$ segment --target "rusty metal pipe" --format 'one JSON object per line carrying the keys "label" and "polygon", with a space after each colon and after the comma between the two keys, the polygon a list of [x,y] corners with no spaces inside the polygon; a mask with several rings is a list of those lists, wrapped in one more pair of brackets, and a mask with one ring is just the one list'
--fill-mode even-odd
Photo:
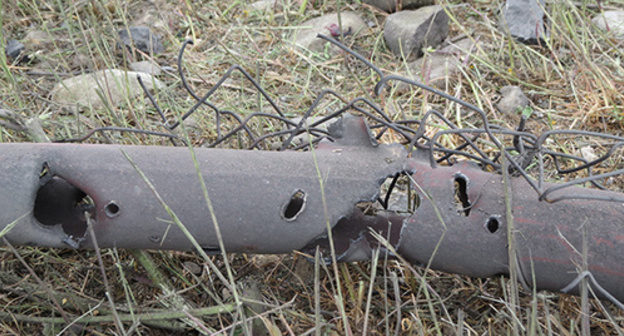
{"label": "rusty metal pipe", "polygon": [[[316,247],[327,248],[328,226],[332,228],[338,261],[367,260],[379,243],[370,233],[371,229],[385,237],[397,252],[412,262],[445,271],[480,277],[509,274],[509,264],[503,183],[500,175],[485,172],[474,165],[462,164],[432,169],[425,155],[409,156],[401,145],[379,145],[372,137],[363,119],[345,116],[341,125],[334,127],[335,143],[323,142],[310,152],[271,152],[213,149],[195,149],[199,165],[208,188],[227,252],[287,253],[293,250],[313,251]],[[11,230],[4,236],[12,243],[31,246],[91,248],[91,240],[87,238],[85,212],[94,218],[94,231],[100,247],[186,250],[193,249],[190,241],[173,222],[154,193],[122,152],[126,153],[151,182],[162,199],[172,209],[203,248],[210,252],[219,252],[218,243],[190,152],[188,148],[96,145],[22,144],[0,144],[0,156],[3,172],[0,176],[0,227]],[[592,200],[564,200],[553,204],[540,201],[528,182],[522,178],[514,178],[510,186],[521,281],[531,286],[560,291],[574,281],[578,274],[591,273],[599,285],[618,300],[624,300],[624,204]],[[380,210],[374,215],[363,213],[355,204],[377,200],[383,180],[403,172],[411,173],[413,187],[419,190],[420,206],[412,215]],[[622,197],[617,193],[576,187],[553,192],[598,196],[603,199]],[[587,241],[587,267],[583,266],[583,239]]]}
{"label": "rusty metal pipe", "polygon": [[[339,261],[351,261],[364,259],[372,254],[372,248],[379,245],[370,233],[371,228],[387,240],[400,255],[411,262],[434,269],[477,277],[489,277],[509,274],[508,234],[503,180],[501,175],[484,172],[478,167],[466,163],[431,169],[428,160],[410,159],[406,171],[412,171],[412,185],[418,192],[421,203],[418,209],[408,217],[389,212],[380,212],[375,216],[366,216],[358,211],[340,221],[332,230]],[[599,297],[624,301],[624,204],[586,199],[564,200],[554,203],[540,201],[527,181],[519,177],[511,179],[511,195],[520,282],[541,289],[579,294],[579,285],[572,286],[579,275],[590,273],[601,288],[594,287]],[[619,193],[575,187],[556,192],[572,195],[599,196],[604,199],[621,197]],[[304,251],[312,253],[317,245],[329,252],[326,235],[308,244]],[[583,239],[587,242],[587,266],[584,268]],[[623,309],[621,302],[615,302]]]}
{"label": "rusty metal pipe", "polygon": [[[509,265],[505,192],[502,176],[485,172],[471,164],[461,164],[429,170],[426,162],[410,161],[410,169],[414,171],[413,179],[428,195],[421,194],[422,204],[415,214],[406,220],[397,250],[411,261],[426,264],[431,261],[431,268],[478,277],[487,277],[499,274],[509,274]],[[512,200],[513,221],[521,281],[530,286],[534,285],[541,289],[560,291],[570,284],[583,271],[590,271],[602,287],[620,300],[624,299],[624,203],[580,199],[576,200],[564,200],[554,203],[540,202],[534,191],[524,178],[513,178],[509,189]],[[555,192],[560,194],[610,197],[622,197],[619,193],[577,187],[573,187]],[[587,239],[587,269],[583,269],[583,239]],[[570,291],[578,295],[578,286]],[[440,242],[437,253],[432,252]]]}
{"label": "rusty metal pipe", "polygon": [[[85,239],[86,229],[85,211],[92,213],[95,220],[94,230],[100,247],[187,250],[191,249],[191,244],[167,213],[152,191],[122,152],[122,149],[149,179],[166,204],[174,211],[203,248],[208,251],[220,250],[189,148],[103,145],[27,144],[0,144],[0,159],[3,169],[0,179],[0,221],[3,227],[11,223],[16,224],[5,237],[14,244],[53,247],[69,246],[91,248],[90,239]],[[371,141],[363,119],[345,118],[344,140],[320,145],[314,152],[278,152],[211,149],[194,149],[214,206],[227,250],[232,252],[285,253],[301,248],[327,230],[327,221],[334,224],[351,211],[357,202],[374,200],[379,192],[379,185],[385,178],[403,170],[405,151],[401,146],[380,146]],[[323,179],[324,193],[328,203],[325,215],[317,167]]]}

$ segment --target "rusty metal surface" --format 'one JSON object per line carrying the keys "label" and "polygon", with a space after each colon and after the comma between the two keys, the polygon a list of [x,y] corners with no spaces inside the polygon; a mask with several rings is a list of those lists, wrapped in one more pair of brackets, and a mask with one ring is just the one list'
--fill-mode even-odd
{"label": "rusty metal surface", "polygon": [[[352,261],[370,258],[372,249],[383,246],[370,233],[371,228],[387,240],[401,256],[414,263],[434,269],[477,277],[489,277],[509,274],[508,232],[503,179],[501,175],[484,172],[474,164],[466,163],[432,169],[427,161],[420,159],[410,159],[407,170],[412,172],[414,188],[419,191],[421,204],[412,216],[382,210],[375,216],[366,216],[357,211],[334,227],[333,234],[338,261]],[[512,209],[517,247],[518,274],[520,282],[529,287],[561,292],[587,270],[592,274],[596,283],[602,287],[602,291],[596,291],[596,295],[605,298],[610,295],[620,301],[624,299],[624,265],[621,258],[624,254],[624,204],[583,199],[565,200],[554,203],[539,201],[530,185],[522,177],[511,178]],[[619,197],[619,193],[574,187],[565,192],[602,197]],[[309,243],[304,251],[311,253],[317,245],[329,254],[328,240],[325,235]],[[583,240],[587,242],[587,267],[583,261]],[[579,286],[573,286],[565,291],[579,295]],[[556,184],[546,184],[552,188]]]}
{"label": "rusty metal surface", "polygon": [[[17,221],[5,238],[15,244],[54,247],[91,247],[91,241],[79,235],[86,232],[85,210],[94,212],[94,228],[100,247],[140,248],[187,250],[192,246],[121,151],[125,151],[152,183],[163,200],[179,217],[204,249],[218,252],[218,244],[189,148],[128,146],[39,144],[1,144],[0,161],[4,168],[0,180],[0,222],[4,225]],[[405,152],[401,146],[381,146],[371,143],[363,119],[347,118],[345,133],[360,133],[366,135],[358,139],[350,135],[346,141],[320,145],[314,152],[275,152],[214,149],[194,149],[219,222],[227,250],[232,252],[287,253],[300,248],[326,231],[328,221],[333,224],[350,213],[355,202],[375,200],[382,180],[403,169]],[[324,196],[327,201],[327,213],[324,209],[316,162],[323,180]],[[82,191],[91,198],[95,204],[80,203]]]}
{"label": "rusty metal surface", "polygon": [[[431,169],[426,162],[411,161],[411,168],[416,172],[413,176],[414,180],[428,195],[421,194],[421,205],[415,214],[406,220],[397,249],[407,259],[436,269],[478,277],[488,277],[500,274],[509,274],[508,238],[504,188],[501,175],[486,173],[474,165],[466,164]],[[583,238],[587,239],[587,268],[603,288],[619,299],[624,299],[624,265],[622,257],[624,253],[624,204],[582,199],[576,200],[564,200],[554,203],[540,202],[527,182],[522,178],[512,178],[510,188],[521,280],[531,287],[534,275],[537,288],[559,291],[568,285],[583,271]],[[619,195],[613,192],[574,187],[564,192],[606,197]],[[465,190],[459,190],[459,180],[465,180]],[[458,194],[467,194],[467,199],[461,200]],[[579,293],[576,287],[572,293]]]}

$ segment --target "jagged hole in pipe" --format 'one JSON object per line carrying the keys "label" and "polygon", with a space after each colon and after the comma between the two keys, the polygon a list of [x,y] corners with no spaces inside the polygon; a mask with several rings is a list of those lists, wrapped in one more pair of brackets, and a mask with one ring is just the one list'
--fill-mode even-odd
{"label": "jagged hole in pipe", "polygon": [[293,221],[304,211],[305,207],[307,195],[304,190],[298,189],[292,195],[286,204],[282,207],[282,217],[287,221]]}
{"label": "jagged hole in pipe", "polygon": [[468,182],[466,177],[462,174],[457,173],[454,178],[454,198],[457,209],[458,215],[463,216],[469,216],[471,208],[471,203],[469,199],[467,190],[468,186]]}
{"label": "jagged hole in pipe", "polygon": [[366,215],[371,216],[375,216],[378,211],[388,211],[400,214],[413,214],[419,207],[421,201],[416,189],[412,188],[410,174],[409,172],[401,172],[386,178],[380,187],[379,195],[375,201],[358,202],[356,206]]}
{"label": "jagged hole in pipe", "polygon": [[[332,236],[338,261],[353,261],[369,259],[372,255],[372,250],[382,246],[378,236],[386,240],[390,245],[394,246],[398,244],[405,219],[415,213],[420,205],[420,198],[416,189],[412,187],[411,172],[400,172],[388,177],[380,183],[380,189],[375,201],[363,201],[356,204],[356,208],[350,214],[343,217],[332,227]],[[326,233],[309,242],[301,251],[313,256],[318,246],[328,262],[332,260],[327,256],[330,252],[329,237]],[[370,233],[374,231],[377,235]]]}
{"label": "jagged hole in pipe", "polygon": [[56,175],[51,175],[49,167],[45,163],[39,177],[43,183],[39,188],[35,199],[33,213],[35,218],[40,224],[48,226],[61,225],[64,232],[68,235],[74,237],[83,237],[87,229],[87,224],[85,216],[85,212],[89,213],[91,218],[94,218],[95,210],[95,206],[93,201],[90,196],[61,177]]}

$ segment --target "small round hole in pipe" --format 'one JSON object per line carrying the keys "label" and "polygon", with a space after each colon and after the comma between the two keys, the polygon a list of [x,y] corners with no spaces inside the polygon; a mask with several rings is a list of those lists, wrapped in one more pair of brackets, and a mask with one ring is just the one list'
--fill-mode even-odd
{"label": "small round hole in pipe", "polygon": [[111,201],[105,206],[104,211],[106,215],[110,218],[111,218],[115,217],[119,215],[120,209],[119,205],[114,201]]}
{"label": "small round hole in pipe", "polygon": [[306,202],[307,195],[304,191],[299,189],[299,190],[295,191],[286,204],[282,208],[282,217],[287,221],[293,221],[304,211]]}
{"label": "small round hole in pipe", "polygon": [[498,218],[494,216],[493,216],[489,218],[485,225],[486,229],[491,233],[496,233],[500,227],[500,223]]}

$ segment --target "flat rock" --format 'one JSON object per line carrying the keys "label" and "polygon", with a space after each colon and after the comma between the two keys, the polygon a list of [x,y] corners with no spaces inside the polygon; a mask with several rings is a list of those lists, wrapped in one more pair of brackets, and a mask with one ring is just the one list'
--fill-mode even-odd
{"label": "flat rock", "polygon": [[129,66],[133,71],[140,72],[156,76],[161,75],[162,71],[159,65],[153,62],[149,61],[142,61],[138,62],[134,62],[129,65]]}
{"label": "flat rock", "polygon": [[[294,37],[294,43],[299,47],[317,52],[322,52],[328,42],[321,39],[317,38],[318,33],[330,36],[333,34],[339,34],[338,23],[338,14],[329,14],[309,20],[300,25],[307,28],[296,30]],[[367,24],[363,21],[359,15],[353,12],[341,12],[342,31],[343,35],[356,35],[368,29]]]}
{"label": "flat rock", "polygon": [[390,14],[386,19],[384,30],[384,38],[389,48],[395,55],[408,57],[411,55],[420,56],[423,54],[422,49],[426,47],[435,47],[445,39],[449,32],[448,17],[444,10],[441,6],[428,6],[415,10],[408,10]]}
{"label": "flat rock", "polygon": [[615,11],[607,11],[593,18],[592,21],[598,28],[608,32],[612,33],[614,37],[620,39],[624,39],[624,11],[613,10]]}
{"label": "flat rock", "polygon": [[545,37],[549,35],[548,31],[545,24],[545,13],[543,9],[545,5],[545,0],[507,0],[502,10],[501,21],[501,28],[513,37],[521,42],[529,44],[536,44]]}
{"label": "flat rock", "polygon": [[[363,0],[363,3],[372,6],[376,7],[386,12],[391,13],[397,11],[397,0]],[[402,0],[401,10],[409,10],[416,9],[421,7],[433,5],[435,0]]]}
{"label": "flat rock", "polygon": [[529,100],[526,96],[522,91],[520,87],[516,86],[509,85],[500,89],[501,98],[497,104],[496,102],[496,106],[500,112],[511,115],[518,114],[519,110],[523,110],[525,108],[529,106]]}
{"label": "flat rock", "polygon": [[[73,110],[77,111],[85,107],[90,107],[94,109],[103,109],[108,103],[112,106],[116,106],[126,100],[144,93],[137,79],[139,75],[148,90],[161,89],[165,87],[163,83],[149,74],[115,69],[107,69],[66,79],[56,85],[51,92],[52,100]],[[100,96],[105,98],[106,102],[103,102]]]}
{"label": "flat rock", "polygon": [[129,47],[133,46],[144,53],[151,54],[158,54],[163,52],[164,48],[159,37],[152,33],[148,27],[142,26],[135,26],[127,29],[122,29],[118,32],[122,45]]}
{"label": "flat rock", "polygon": [[[473,41],[467,37],[436,51],[418,59],[409,65],[410,71],[416,80],[431,86],[441,89],[446,89],[450,78],[459,72],[462,66],[464,61],[473,45]],[[400,84],[399,90],[403,90],[407,85]]]}

